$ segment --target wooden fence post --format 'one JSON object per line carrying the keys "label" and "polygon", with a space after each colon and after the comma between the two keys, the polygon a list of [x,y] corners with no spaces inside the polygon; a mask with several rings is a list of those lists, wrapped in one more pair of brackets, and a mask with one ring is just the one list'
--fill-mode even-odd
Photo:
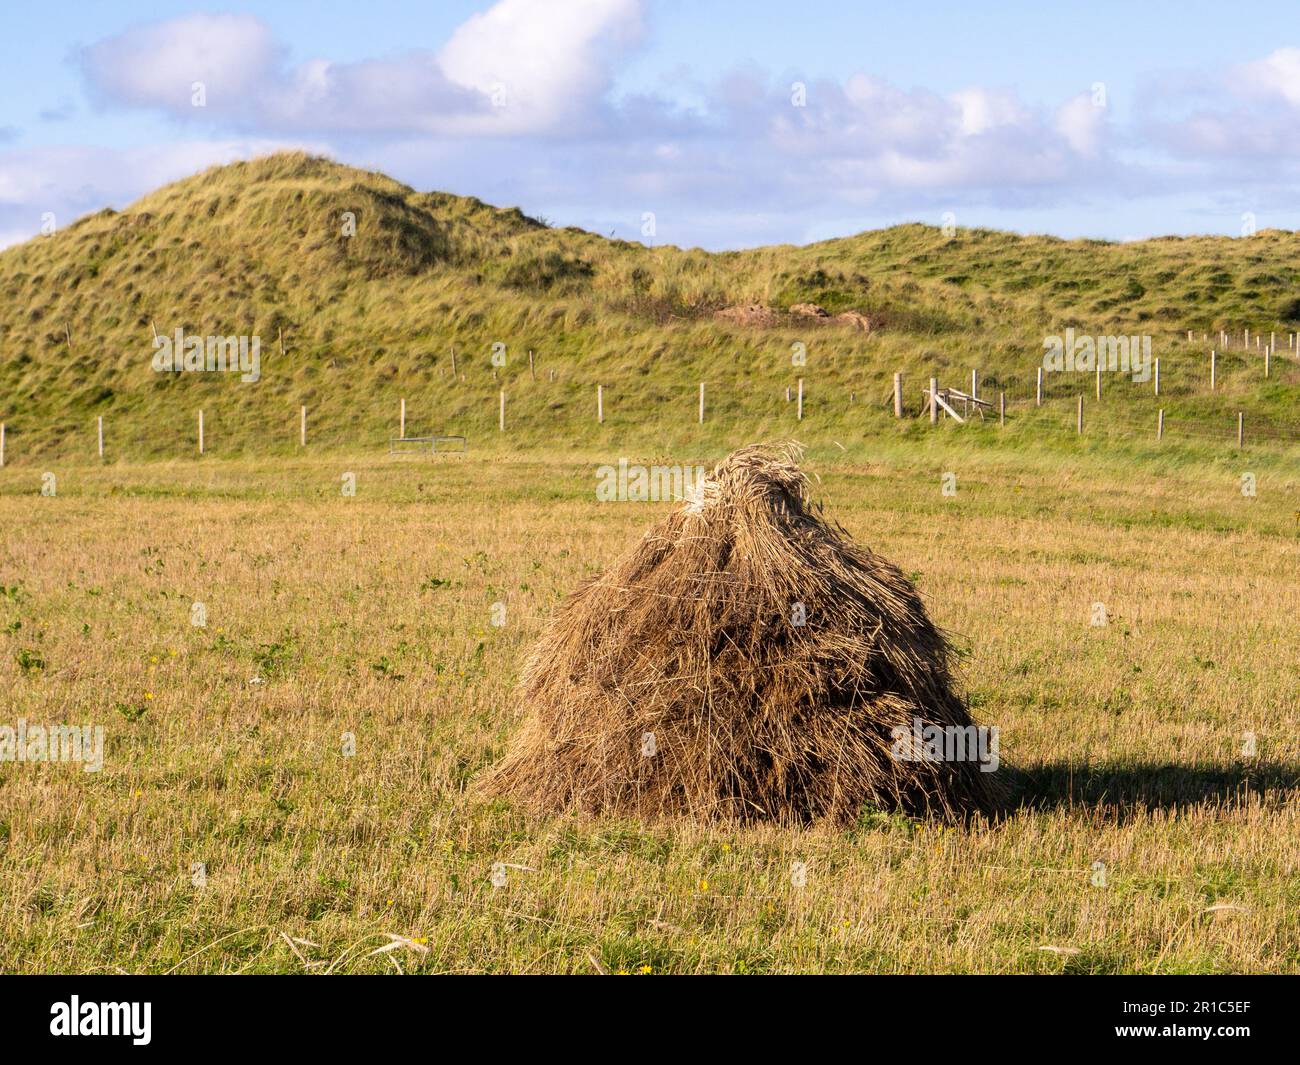
{"label": "wooden fence post", "polygon": [[1097,366],[1095,374],[1096,378],[1095,385],[1096,398],[1099,402],[1101,398],[1101,367],[1099,362]]}
{"label": "wooden fence post", "polygon": [[603,385],[597,385],[597,409],[598,423],[603,424]]}
{"label": "wooden fence post", "polygon": [[406,436],[405,428],[406,416],[406,402],[403,397],[400,401],[399,428],[399,437],[404,439]]}
{"label": "wooden fence post", "polygon": [[938,409],[937,396],[937,379],[933,377],[930,378],[929,399],[930,409],[929,407],[930,421],[932,426],[937,424],[937,413]]}
{"label": "wooden fence post", "polygon": [[903,415],[902,374],[900,371],[893,374],[893,384],[894,410],[896,419],[901,419]]}
{"label": "wooden fence post", "polygon": [[1165,412],[1163,408],[1158,410],[1157,429],[1157,439],[1159,440],[1163,438],[1164,420]]}
{"label": "wooden fence post", "polygon": [[531,379],[535,381],[536,379],[534,357],[533,349],[529,349],[529,363]]}
{"label": "wooden fence post", "polygon": [[502,389],[499,394],[499,431],[505,432],[506,402],[506,392]]}
{"label": "wooden fence post", "polygon": [[1244,444],[1244,413],[1239,411],[1238,413],[1237,436],[1237,448],[1242,448]]}
{"label": "wooden fence post", "polygon": [[705,385],[702,380],[699,384],[698,411],[698,419],[700,424],[704,424],[705,414]]}
{"label": "wooden fence post", "polygon": [[1264,372],[1266,379],[1270,377],[1270,369],[1272,345],[1270,345],[1265,347],[1265,351]]}
{"label": "wooden fence post", "polygon": [[1158,357],[1154,361],[1154,395],[1159,397],[1160,391],[1160,361]]}
{"label": "wooden fence post", "polygon": [[1215,389],[1216,385],[1216,352],[1212,350],[1211,354],[1210,371],[1210,385],[1212,393]]}
{"label": "wooden fence post", "polygon": [[307,437],[307,407],[305,404],[300,407],[300,446],[306,447]]}
{"label": "wooden fence post", "polygon": [[804,393],[803,382],[803,378],[799,378],[797,382],[797,420],[802,420],[803,412],[803,399]]}
{"label": "wooden fence post", "polygon": [[977,373],[976,369],[972,368],[971,373],[971,395],[972,399],[977,398]]}
{"label": "wooden fence post", "polygon": [[1078,434],[1082,434],[1083,430],[1083,396],[1081,392],[1077,398],[1077,410],[1076,429]]}
{"label": "wooden fence post", "polygon": [[1037,369],[1036,394],[1036,406],[1042,406],[1043,380],[1043,369],[1040,365]]}
{"label": "wooden fence post", "polygon": [[198,412],[198,449],[201,456],[204,452],[204,419],[203,412],[200,408]]}
{"label": "wooden fence post", "polygon": [[1005,427],[1005,391],[999,391],[999,423],[1001,429]]}

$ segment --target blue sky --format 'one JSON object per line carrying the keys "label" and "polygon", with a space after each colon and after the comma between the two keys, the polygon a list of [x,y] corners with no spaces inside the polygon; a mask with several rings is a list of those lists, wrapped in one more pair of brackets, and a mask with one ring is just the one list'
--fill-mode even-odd
{"label": "blue sky", "polygon": [[1125,239],[1167,233],[1242,233],[1243,226],[1300,228],[1300,9],[1288,3],[1000,3],[985,11],[970,3],[687,2],[683,0],[497,0],[244,3],[198,8],[184,3],[116,0],[92,5],[49,3],[0,12],[0,247],[35,235],[48,212],[61,224],[106,205],[121,207],[158,185],[213,164],[285,147],[307,147],[349,163],[381,169],[420,189],[446,189],[625,238],[720,248],[824,238],[909,220]]}

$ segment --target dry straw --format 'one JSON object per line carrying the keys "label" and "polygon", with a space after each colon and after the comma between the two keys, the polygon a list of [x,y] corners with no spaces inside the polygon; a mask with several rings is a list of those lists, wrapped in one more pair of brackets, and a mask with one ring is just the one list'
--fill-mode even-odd
{"label": "dry straw", "polygon": [[915,717],[925,725],[971,726],[971,717],[953,686],[950,646],[927,616],[917,590],[895,565],[851,541],[844,531],[813,513],[797,445],[743,447],[721,462],[704,481],[700,493],[654,526],[630,553],[576,591],[549,625],[524,668],[519,691],[523,722],[504,759],[480,784],[482,794],[507,796],[534,810],[801,822],[823,817],[846,823],[870,809],[949,817],[996,810],[1001,790],[976,762],[896,759],[894,729],[912,730]]}

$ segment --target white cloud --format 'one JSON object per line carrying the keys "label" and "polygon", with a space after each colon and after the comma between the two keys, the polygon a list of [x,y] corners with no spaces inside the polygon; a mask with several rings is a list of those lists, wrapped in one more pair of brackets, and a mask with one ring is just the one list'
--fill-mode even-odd
{"label": "white cloud", "polygon": [[[82,50],[80,59],[84,76],[102,103],[159,110],[186,121],[213,121],[247,129],[381,135],[396,134],[484,135],[539,134],[590,122],[610,89],[617,57],[640,37],[640,0],[501,0],[463,23],[439,51],[416,50],[398,57],[339,64],[319,57],[289,69],[283,48],[268,25],[252,15],[191,15],[132,28]],[[196,108],[191,97],[195,82],[203,83],[206,105]]]}
{"label": "white cloud", "polygon": [[613,82],[613,58],[639,40],[642,30],[640,0],[547,0],[501,0],[484,13],[476,14],[459,27],[438,54],[438,64],[452,82],[476,90],[505,104],[460,125],[460,132],[521,132],[543,130],[565,123],[573,115],[593,115]]}
{"label": "white cloud", "polygon": [[960,127],[962,134],[969,136],[977,135],[998,127],[1022,126],[1031,118],[1026,110],[1013,95],[1004,91],[996,91],[975,87],[954,92],[951,97],[960,110]]}
{"label": "white cloud", "polygon": [[[789,82],[752,67],[704,84],[685,73],[671,88],[678,98],[617,95],[619,67],[643,37],[643,0],[500,0],[462,23],[445,42],[419,42],[407,53],[344,63],[319,56],[294,65],[268,25],[250,15],[194,15],[130,29],[82,50],[82,67],[100,102],[163,112],[208,135],[152,152],[85,149],[86,157],[0,155],[0,231],[39,225],[35,205],[52,199],[87,209],[128,198],[214,160],[213,153],[254,154],[265,144],[310,137],[339,159],[387,170],[418,187],[450,189],[565,220],[603,221],[655,210],[661,239],[685,241],[730,232],[734,243],[800,234],[827,218],[937,216],[942,210],[988,206],[1001,209],[1117,201],[1156,191],[1222,195],[1289,180],[1287,152],[1300,159],[1300,48],[1286,47],[1217,74],[1164,72],[1164,93],[1137,99],[1125,124],[1083,91],[1063,99],[1029,100],[1009,89],[976,84],[949,93],[892,83],[867,71],[839,80],[806,78],[807,107],[792,106]],[[208,108],[190,107],[190,85],[207,82]]]}
{"label": "white cloud", "polygon": [[1282,47],[1262,59],[1237,66],[1231,73],[1229,83],[1246,92],[1263,96],[1279,97],[1292,107],[1300,110],[1300,48]]}
{"label": "white cloud", "polygon": [[1103,138],[1106,109],[1095,104],[1090,93],[1081,93],[1068,101],[1057,110],[1055,128],[1075,152],[1084,157],[1091,157],[1097,154]]}
{"label": "white cloud", "polygon": [[190,115],[199,110],[191,104],[194,82],[204,83],[208,106],[227,114],[240,108],[257,88],[276,76],[282,51],[268,26],[252,15],[198,14],[132,28],[84,49],[81,55],[82,70],[96,90],[108,101],[131,106],[158,108],[177,115]]}
{"label": "white cloud", "polygon": [[1300,48],[1282,47],[1260,59],[1227,67],[1217,73],[1169,77],[1173,87],[1151,89],[1139,124],[1144,137],[1183,162],[1205,166],[1220,166],[1232,161],[1258,168],[1267,159],[1269,164],[1255,176],[1235,172],[1234,180],[1256,183],[1297,176],[1290,173],[1300,155]]}

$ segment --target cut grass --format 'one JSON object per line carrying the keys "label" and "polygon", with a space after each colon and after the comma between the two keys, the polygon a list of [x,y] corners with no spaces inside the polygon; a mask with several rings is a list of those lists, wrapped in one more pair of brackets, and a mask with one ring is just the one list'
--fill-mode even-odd
{"label": "cut grass", "polygon": [[[977,718],[1000,727],[1002,752],[1024,804],[997,823],[950,828],[864,810],[853,829],[786,829],[528,817],[504,804],[468,802],[467,783],[500,755],[515,726],[510,696],[520,662],[548,613],[571,587],[633,544],[660,505],[595,503],[597,451],[410,461],[362,454],[63,468],[56,498],[41,498],[32,468],[0,470],[0,523],[21,533],[0,542],[0,675],[8,720],[98,722],[108,733],[102,773],[62,765],[0,764],[0,937],[6,971],[257,972],[284,971],[746,972],[835,971],[1123,972],[1300,971],[1300,780],[1294,744],[1300,691],[1294,466],[1275,468],[1254,499],[1241,496],[1234,463],[1192,454],[1161,463],[1115,451],[997,448],[946,432],[809,451],[820,493],[853,537],[899,562],[926,593],[933,618],[956,636]],[[957,497],[940,496],[942,470],[958,473]],[[357,496],[340,495],[341,472],[357,474]],[[205,603],[207,628],[190,625],[192,603]],[[24,647],[46,663],[38,672],[19,665]],[[1093,603],[1105,603],[1109,624],[1090,626]],[[697,454],[706,463],[723,450],[701,440]],[[806,886],[792,883],[792,862],[807,865]],[[1106,888],[1091,884],[1095,862],[1106,864]],[[491,624],[495,602],[507,603],[506,625]],[[1244,733],[1256,734],[1257,756],[1242,755]],[[379,955],[394,934],[411,941]]]}

